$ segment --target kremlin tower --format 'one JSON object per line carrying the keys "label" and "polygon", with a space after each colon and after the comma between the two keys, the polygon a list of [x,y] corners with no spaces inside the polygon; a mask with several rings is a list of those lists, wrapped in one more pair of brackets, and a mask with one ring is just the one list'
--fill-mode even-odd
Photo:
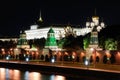
{"label": "kremlin tower", "polygon": [[47,34],[47,40],[46,38],[45,48],[48,48],[52,50],[53,49],[57,49],[58,48],[55,36],[54,30],[51,28],[50,28]]}

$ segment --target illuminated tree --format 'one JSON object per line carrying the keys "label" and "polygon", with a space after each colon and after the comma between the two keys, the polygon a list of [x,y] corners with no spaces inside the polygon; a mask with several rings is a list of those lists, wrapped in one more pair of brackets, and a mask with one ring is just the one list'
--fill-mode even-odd
{"label": "illuminated tree", "polygon": [[64,38],[60,39],[58,42],[58,46],[59,48],[63,48],[64,43],[65,45],[66,39]]}
{"label": "illuminated tree", "polygon": [[108,50],[117,50],[117,41],[113,40],[115,39],[110,38],[106,40],[105,43],[105,49]]}
{"label": "illuminated tree", "polygon": [[76,34],[76,30],[75,32],[74,29],[70,26],[66,26],[68,27],[64,28],[65,32],[65,38],[60,39],[58,42],[59,48],[61,46],[63,48],[72,49],[70,50],[75,49],[79,49],[83,47],[83,38],[81,36],[77,36]]}
{"label": "illuminated tree", "polygon": [[112,64],[116,62],[115,57],[112,53],[110,59],[111,64]]}
{"label": "illuminated tree", "polygon": [[83,39],[83,47],[84,49],[88,48],[90,41],[90,34],[86,35]]}
{"label": "illuminated tree", "polygon": [[67,37],[71,35],[71,36],[76,37],[76,31],[74,31],[74,29],[70,26],[68,26],[64,28],[65,33],[65,37]]}

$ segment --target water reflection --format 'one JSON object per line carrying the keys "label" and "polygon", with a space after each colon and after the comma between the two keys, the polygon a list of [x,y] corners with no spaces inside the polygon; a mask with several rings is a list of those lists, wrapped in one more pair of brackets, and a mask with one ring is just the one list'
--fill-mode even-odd
{"label": "water reflection", "polygon": [[66,80],[64,76],[56,75],[51,75],[50,78],[50,80]]}
{"label": "water reflection", "polygon": [[50,75],[48,74],[49,75],[43,74],[42,74],[39,72],[34,72],[26,71],[22,71],[15,69],[1,68],[0,69],[0,80],[65,80],[67,79],[63,76],[59,75]]}
{"label": "water reflection", "polygon": [[[65,77],[57,75],[55,76],[55,80],[65,80]],[[52,78],[52,80],[53,80],[53,79]]]}
{"label": "water reflection", "polygon": [[7,77],[5,74],[5,68],[0,68],[0,80],[6,80],[5,77],[6,76],[7,79],[8,75]]}
{"label": "water reflection", "polygon": [[10,69],[0,68],[0,80],[20,80],[20,71],[18,70],[13,70],[12,69],[8,70]]}
{"label": "water reflection", "polygon": [[31,72],[28,74],[29,78],[28,80],[41,80],[41,74],[37,72]]}

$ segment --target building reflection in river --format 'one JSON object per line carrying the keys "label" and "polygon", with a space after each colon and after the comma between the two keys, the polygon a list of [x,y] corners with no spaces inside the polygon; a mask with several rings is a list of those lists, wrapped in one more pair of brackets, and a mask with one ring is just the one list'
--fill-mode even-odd
{"label": "building reflection in river", "polygon": [[21,80],[20,77],[21,77],[20,72],[19,70],[11,70],[13,69],[8,70],[10,69],[0,68],[0,80]]}
{"label": "building reflection in river", "polygon": [[14,69],[0,68],[0,80],[65,80],[67,79],[63,76],[59,75],[50,75],[48,74],[49,75],[43,74],[42,74],[39,72],[34,72],[26,71],[22,71],[15,69]]}
{"label": "building reflection in river", "polygon": [[50,78],[50,80],[66,80],[64,76],[56,75],[51,75]]}

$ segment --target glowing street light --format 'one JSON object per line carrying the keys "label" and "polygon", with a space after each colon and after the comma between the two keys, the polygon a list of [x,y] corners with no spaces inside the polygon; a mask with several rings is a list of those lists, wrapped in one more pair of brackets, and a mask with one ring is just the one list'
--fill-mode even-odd
{"label": "glowing street light", "polygon": [[26,61],[28,62],[29,61],[29,57],[26,57]]}
{"label": "glowing street light", "polygon": [[7,55],[6,58],[6,60],[9,60],[10,59],[10,55]]}
{"label": "glowing street light", "polygon": [[51,62],[54,63],[55,62],[55,58],[53,57],[52,56]]}
{"label": "glowing street light", "polygon": [[9,60],[9,56],[8,57],[7,55],[6,60]]}
{"label": "glowing street light", "polygon": [[88,68],[90,63],[88,59],[86,59],[84,63],[88,70]]}

